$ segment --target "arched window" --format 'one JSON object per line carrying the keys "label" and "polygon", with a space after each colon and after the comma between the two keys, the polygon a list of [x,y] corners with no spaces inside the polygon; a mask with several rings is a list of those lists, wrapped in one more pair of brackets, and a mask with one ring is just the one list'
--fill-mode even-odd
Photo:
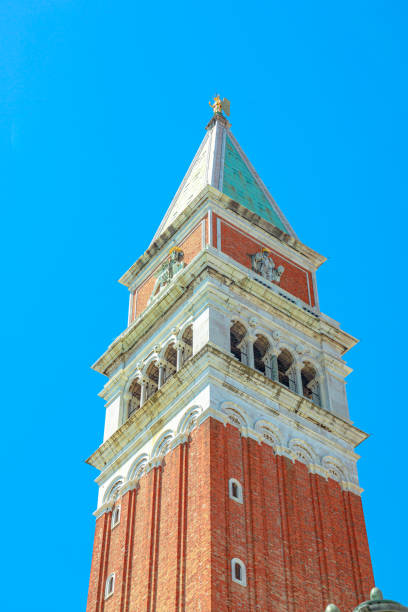
{"label": "arched window", "polygon": [[157,390],[158,386],[159,370],[156,364],[153,362],[148,366],[146,374],[148,381],[146,385],[146,400],[150,398]]}
{"label": "arched window", "polygon": [[243,586],[247,586],[246,577],[246,569],[244,563],[240,559],[234,558],[231,562],[232,580],[237,583]]}
{"label": "arched window", "polygon": [[[261,335],[257,335],[257,338],[253,345],[254,357],[254,363],[255,369],[259,371],[264,374],[267,374],[266,369],[265,356],[268,350],[269,346],[269,342],[265,337]],[[270,372],[269,375],[270,378]]]}
{"label": "arched window", "polygon": [[320,386],[318,381],[316,377],[317,373],[314,367],[308,362],[306,362],[303,367],[301,371],[302,385],[302,390],[304,397],[308,398],[314,403],[320,406],[321,405]]}
{"label": "arched window", "polygon": [[107,598],[112,595],[114,591],[115,581],[115,573],[111,573],[113,574],[110,574],[106,581],[105,588],[105,598]]}
{"label": "arched window", "polygon": [[278,357],[278,376],[279,382],[283,385],[296,392],[296,374],[294,368],[294,363],[293,358],[287,349],[283,349]]}
{"label": "arched window", "polygon": [[241,363],[248,364],[247,345],[244,339],[246,335],[246,329],[240,322],[236,321],[232,326],[230,330],[230,342],[231,352]]}
{"label": "arched window", "polygon": [[166,363],[165,370],[164,381],[166,381],[176,372],[177,368],[177,351],[174,344],[170,344],[167,348],[165,352],[164,357]]}
{"label": "arched window", "polygon": [[239,481],[233,478],[232,477],[229,481],[229,497],[235,501],[239,503],[243,503],[243,491],[242,486],[239,482]]}
{"label": "arched window", "polygon": [[141,387],[138,381],[134,380],[131,385],[129,389],[130,396],[131,396],[128,402],[127,415],[129,417],[140,407]]}
{"label": "arched window", "polygon": [[182,341],[184,342],[183,359],[183,364],[190,359],[193,353],[193,328],[191,324],[185,330],[182,336]]}
{"label": "arched window", "polygon": [[121,508],[120,506],[116,506],[113,508],[112,515],[111,524],[111,528],[113,528],[117,525],[118,525],[120,521]]}

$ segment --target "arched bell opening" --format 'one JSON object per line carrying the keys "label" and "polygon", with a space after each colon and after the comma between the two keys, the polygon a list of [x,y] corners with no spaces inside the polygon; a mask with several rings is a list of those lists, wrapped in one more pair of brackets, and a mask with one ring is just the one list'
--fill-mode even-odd
{"label": "arched bell opening", "polygon": [[128,418],[138,409],[140,408],[141,396],[141,386],[136,379],[131,383],[129,390],[130,395],[130,399],[128,400],[127,413]]}
{"label": "arched bell opening", "polygon": [[294,391],[296,390],[296,378],[294,368],[294,361],[292,356],[287,349],[283,349],[278,357],[278,379],[281,384]]}
{"label": "arched bell opening", "polygon": [[183,355],[183,364],[187,361],[192,357],[193,351],[193,328],[190,324],[185,330],[182,336],[182,340],[184,344]]}
{"label": "arched bell opening", "polygon": [[146,399],[148,399],[158,390],[159,371],[158,367],[153,361],[148,367],[146,371],[147,382],[146,383]]}
{"label": "arched bell opening", "polygon": [[177,351],[175,346],[172,342],[167,348],[165,352],[164,357],[166,364],[165,366],[164,381],[165,382],[176,372],[177,368]]}
{"label": "arched bell opening", "polygon": [[247,347],[245,341],[243,342],[247,332],[245,327],[237,320],[230,329],[230,349],[232,354],[241,362],[247,364]]}
{"label": "arched bell opening", "polygon": [[267,339],[262,335],[257,335],[257,338],[253,345],[254,357],[254,363],[255,369],[264,374],[266,374],[266,369],[265,356],[269,348],[269,343]]}
{"label": "arched bell opening", "polygon": [[320,386],[317,377],[317,373],[313,365],[308,362],[306,362],[301,370],[302,388],[303,395],[314,403],[320,406],[321,404]]}

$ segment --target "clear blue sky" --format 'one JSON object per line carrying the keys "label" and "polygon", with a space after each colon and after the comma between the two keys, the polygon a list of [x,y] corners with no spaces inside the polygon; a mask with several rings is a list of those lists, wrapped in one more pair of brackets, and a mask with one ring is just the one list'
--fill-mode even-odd
{"label": "clear blue sky", "polygon": [[102,0],[3,0],[0,4],[0,86],[1,308],[2,440],[0,447],[3,484],[2,588],[0,608],[6,612],[68,612],[85,610],[92,547],[97,488],[92,479],[98,474],[83,461],[102,442],[104,401],[96,396],[105,379],[88,368],[127,323],[128,295],[116,279],[144,252],[204,134],[204,127],[212,114],[207,101],[217,91],[231,100],[231,129],[302,240],[329,258],[317,276],[322,309],[362,342],[346,357],[354,372],[348,379],[349,404],[354,422],[373,436],[361,446],[360,477],[376,580],[386,596],[408,602],[407,582],[406,369],[407,75],[407,3],[402,1],[301,1],[145,2]]}

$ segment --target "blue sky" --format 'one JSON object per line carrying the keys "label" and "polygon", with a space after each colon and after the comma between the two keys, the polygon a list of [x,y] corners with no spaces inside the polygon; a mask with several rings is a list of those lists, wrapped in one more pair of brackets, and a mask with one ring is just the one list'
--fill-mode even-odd
{"label": "blue sky", "polygon": [[407,488],[406,465],[406,337],[407,105],[407,3],[378,1],[224,1],[220,3],[163,2],[149,3],[81,0],[3,0],[0,4],[0,165],[2,296],[0,303],[2,395],[3,540],[1,608],[7,612],[84,610],[90,569],[97,490],[93,480],[97,473],[83,461],[102,442],[104,403],[97,395],[105,380],[88,368],[126,325],[128,291],[116,281],[147,247],[204,134],[204,127],[212,114],[207,101],[217,91],[230,99],[232,130],[302,241],[329,258],[318,274],[321,308],[361,341],[346,358],[353,371],[348,380],[350,410],[355,424],[373,435],[361,446],[360,477],[376,581],[386,596],[408,603],[406,587],[408,538],[406,527]]}

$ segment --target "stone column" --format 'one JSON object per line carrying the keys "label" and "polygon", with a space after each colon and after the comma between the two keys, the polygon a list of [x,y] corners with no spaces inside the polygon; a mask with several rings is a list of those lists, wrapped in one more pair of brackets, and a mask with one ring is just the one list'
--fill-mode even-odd
{"label": "stone column", "polygon": [[140,408],[141,407],[142,407],[146,400],[147,382],[148,381],[144,378],[142,378],[140,383],[141,385]]}
{"label": "stone column", "polygon": [[177,356],[176,367],[176,371],[178,372],[182,366],[183,365],[182,361],[183,353],[183,342],[182,344],[179,340],[176,345]]}
{"label": "stone column", "polygon": [[310,382],[308,386],[312,392],[313,393],[317,396],[316,399],[315,403],[320,406],[322,405],[321,386],[318,378],[315,378]]}
{"label": "stone column", "polygon": [[289,389],[294,392],[298,394],[298,370],[295,364],[293,364],[286,370],[285,374],[288,376],[289,382]]}
{"label": "stone column", "polygon": [[247,334],[242,342],[246,342],[247,346],[247,365],[252,368],[254,368],[254,350],[253,345],[256,340],[256,336],[251,336]]}
{"label": "stone column", "polygon": [[303,395],[303,387],[301,373],[302,366],[303,364],[299,362],[296,362],[293,366],[295,372],[296,380],[296,391],[299,395]]}
{"label": "stone column", "polygon": [[278,366],[278,356],[276,352],[271,352],[269,356],[270,363],[271,377],[270,375],[271,380],[278,382],[279,381]]}
{"label": "stone column", "polygon": [[262,360],[265,366],[265,376],[270,379],[272,378],[271,369],[271,355],[267,352],[264,356]]}
{"label": "stone column", "polygon": [[237,346],[238,350],[239,348],[241,352],[241,363],[248,365],[248,344],[245,336],[244,338]]}
{"label": "stone column", "polygon": [[163,362],[159,360],[158,365],[159,374],[158,377],[158,389],[162,388],[161,387],[164,383],[164,370],[165,366]]}

